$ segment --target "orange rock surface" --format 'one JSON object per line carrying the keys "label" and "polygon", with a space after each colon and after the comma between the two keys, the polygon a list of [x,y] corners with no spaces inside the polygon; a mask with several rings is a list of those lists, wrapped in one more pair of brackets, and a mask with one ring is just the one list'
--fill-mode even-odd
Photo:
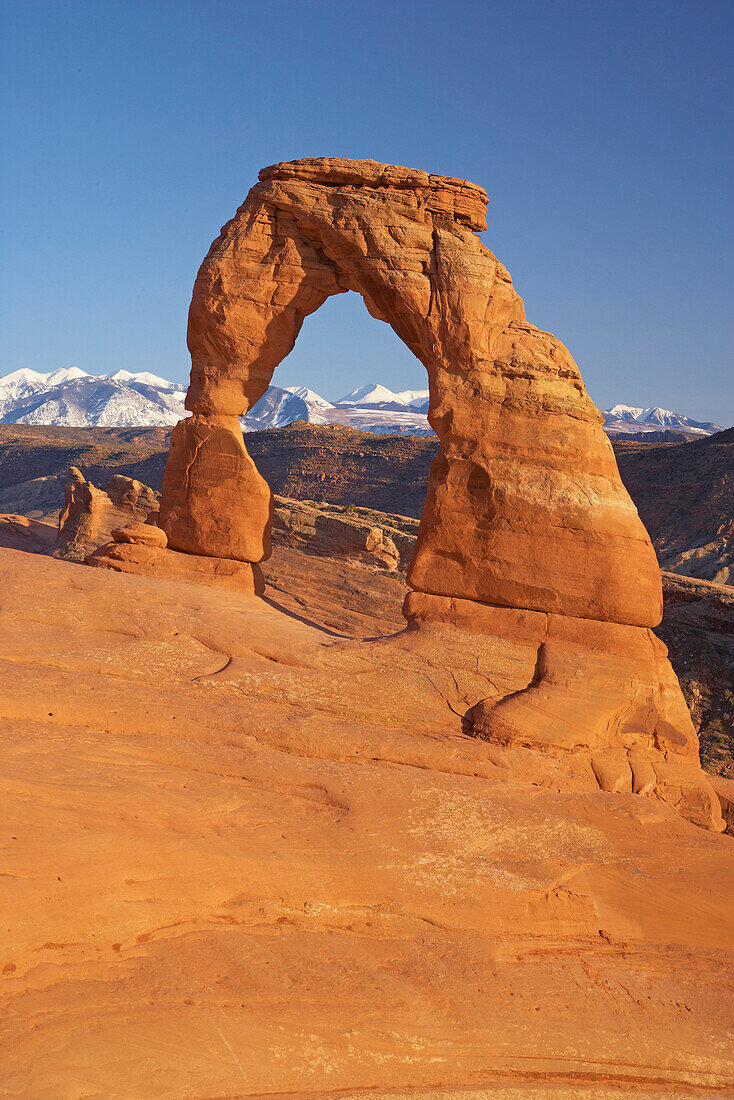
{"label": "orange rock surface", "polygon": [[172,433],[168,461],[166,467],[158,522],[168,536],[168,543],[172,548],[191,553],[256,563],[269,557],[271,550],[270,535],[273,511],[272,493],[245,449],[241,429],[235,416],[204,417],[197,416],[180,421]]}
{"label": "orange rock surface", "polygon": [[[88,1098],[339,1097],[454,1099],[726,1096],[732,1093],[734,840],[689,824],[665,803],[579,784],[571,791],[510,761],[512,748],[467,736],[461,710],[493,682],[507,688],[533,653],[533,617],[514,643],[432,621],[391,638],[374,637],[361,600],[360,640],[316,625],[302,601],[290,615],[263,601],[183,580],[125,575],[10,550],[0,550],[0,745],[3,818],[0,1073],[6,1095],[61,1100]],[[318,583],[336,609],[371,575],[362,566],[339,563],[340,590],[325,590],[327,561],[303,558],[303,573],[280,572],[295,596]]]}
{"label": "orange rock surface", "polygon": [[[53,554],[57,557],[80,562],[115,530],[129,525],[132,519],[137,527],[158,504],[158,493],[136,480],[118,474],[110,478],[104,490],[97,487],[84,477],[78,468],[71,466],[69,470],[62,509],[59,515],[57,543]],[[165,545],[165,534],[149,529],[148,540]]]}

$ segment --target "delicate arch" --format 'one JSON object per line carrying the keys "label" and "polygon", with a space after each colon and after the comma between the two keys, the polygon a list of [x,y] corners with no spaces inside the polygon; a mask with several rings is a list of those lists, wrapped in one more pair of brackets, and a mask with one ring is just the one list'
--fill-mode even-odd
{"label": "delicate arch", "polygon": [[528,324],[508,273],[475,233],[485,227],[486,193],[474,184],[375,162],[322,159],[284,163],[265,169],[240,208],[213,244],[196,278],[189,317],[188,342],[193,365],[186,406],[194,415],[174,428],[163,490],[161,521],[172,548],[254,562],[269,554],[270,492],[245,451],[237,421],[267,389],[277,364],[291,351],[304,319],[334,293],[360,292],[371,314],[389,324],[427,368],[430,393],[429,420],[441,444],[432,468],[418,541],[408,578],[411,588],[427,594],[643,626],[657,625],[662,609],[660,576],[652,545],[621,482],[600,414],[586,394],[578,369],[563,343]]}

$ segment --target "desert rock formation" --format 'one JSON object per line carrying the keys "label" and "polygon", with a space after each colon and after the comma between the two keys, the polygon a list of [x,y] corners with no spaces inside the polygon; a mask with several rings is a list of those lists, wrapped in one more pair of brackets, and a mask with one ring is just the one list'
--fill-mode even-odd
{"label": "desert rock formation", "polygon": [[[334,294],[357,291],[374,317],[387,322],[427,368],[430,393],[429,421],[440,439],[408,579],[407,620],[418,631],[433,623],[494,639],[500,664],[517,644],[528,647],[510,682],[463,708],[464,720],[476,734],[511,752],[553,753],[562,773],[594,780],[602,790],[631,791],[668,801],[698,824],[723,828],[718,800],[700,770],[696,735],[664,647],[650,632],[663,615],[660,570],[649,538],[620,479],[611,445],[570,353],[555,337],[529,324],[508,272],[475,235],[485,226],[486,193],[474,184],[375,162],[318,159],[274,165],[264,170],[242,206],[211,247],[195,280],[187,336],[193,364],[186,405],[193,415],[174,427],[158,519],[173,550],[256,564],[268,557],[273,506],[269,490],[246,451],[238,421],[265,392],[277,365],[292,349],[304,320]],[[460,660],[474,660],[463,646]]]}
{"label": "desert rock formation", "polygon": [[[199,516],[199,496],[215,490],[187,485],[198,465],[216,452],[238,460],[244,478],[249,475],[237,428],[225,418],[243,415],[266,390],[276,365],[291,351],[304,319],[332,295],[353,289],[362,295],[372,316],[387,321],[427,368],[431,396],[429,418],[442,446],[433,467],[418,546],[411,569],[411,586],[435,594],[642,626],[655,626],[661,615],[660,577],[649,539],[619,479],[610,444],[601,430],[602,418],[586,394],[576,366],[561,342],[529,325],[507,272],[475,234],[485,227],[486,193],[473,184],[370,161],[341,161],[325,158],[276,165],[261,172],[259,183],[213,245],[197,276],[190,310],[188,340],[193,369],[186,403],[194,417],[173,429],[171,461],[164,481],[161,521],[173,548],[192,549],[191,528],[200,531],[196,551],[218,555],[220,542],[206,530],[213,518]],[[260,543],[226,555],[257,562]],[[252,510],[259,520],[261,506],[256,493]]]}
{"label": "desert rock formation", "polygon": [[[159,495],[153,490],[136,480],[120,475],[112,475],[104,490],[98,488],[73,465],[68,472],[68,478],[64,491],[64,504],[59,515],[57,540],[54,555],[67,560],[81,562],[103,542],[113,534],[113,529],[127,527],[131,519],[138,521],[138,526],[155,509],[157,514]],[[165,532],[150,532],[147,537],[152,544],[166,546]]]}
{"label": "desert rock formation", "polygon": [[82,561],[96,544],[99,531],[109,499],[102,491],[86,480],[78,468],[71,466],[68,471],[69,477],[65,489],[64,504],[59,517],[57,556],[70,560]]}
{"label": "desert rock formation", "polygon": [[683,445],[652,447],[625,443],[617,449],[620,472],[638,507],[648,529],[655,534],[655,546],[662,569],[731,586],[734,582],[734,427]]}
{"label": "desert rock formation", "polygon": [[281,544],[301,547],[310,553],[336,557],[344,556],[362,558],[390,571],[406,568],[413,554],[418,523],[408,517],[378,515],[367,509],[346,508],[309,501],[296,501],[274,495],[273,536]]}

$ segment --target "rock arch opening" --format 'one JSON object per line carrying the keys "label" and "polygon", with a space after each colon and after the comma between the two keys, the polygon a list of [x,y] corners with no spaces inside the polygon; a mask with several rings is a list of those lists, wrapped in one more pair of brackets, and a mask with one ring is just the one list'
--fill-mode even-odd
{"label": "rock arch opening", "polygon": [[[362,297],[353,291],[329,297],[324,304],[304,321],[293,349],[276,369],[271,385],[281,389],[309,388],[331,404],[370,386],[379,385],[395,393],[425,391],[427,396],[428,385],[425,368],[387,324],[378,322],[369,315]],[[257,405],[250,413],[257,413]]]}
{"label": "rock arch opening", "polygon": [[[309,545],[316,553],[352,556],[404,575],[410,560],[417,527],[425,502],[430,464],[439,443],[427,420],[428,388],[423,366],[387,325],[376,322],[368,313],[360,295],[351,292],[333,296],[305,321],[291,354],[275,370],[271,386],[244,420],[246,447],[275,494],[274,539],[295,545]],[[289,431],[252,435],[253,430],[287,426]],[[305,382],[318,390],[318,394],[299,388]]]}

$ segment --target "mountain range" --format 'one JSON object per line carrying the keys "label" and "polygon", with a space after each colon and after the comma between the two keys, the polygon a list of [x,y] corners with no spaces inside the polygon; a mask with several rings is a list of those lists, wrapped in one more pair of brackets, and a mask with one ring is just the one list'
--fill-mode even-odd
{"label": "mountain range", "polygon": [[[23,368],[0,378],[0,422],[79,427],[120,427],[171,426],[184,416],[185,386],[146,372],[134,373],[122,370],[108,375],[91,375],[73,366],[44,374]],[[314,424],[338,424],[378,434],[433,434],[427,420],[428,389],[395,391],[375,382],[360,386],[333,403],[306,387],[270,387],[263,397],[241,421],[244,430],[253,431],[284,426],[299,420]],[[630,436],[665,431],[700,437],[722,430],[716,423],[703,422],[657,407],[647,409],[619,404],[603,412],[606,432],[611,436]]]}

